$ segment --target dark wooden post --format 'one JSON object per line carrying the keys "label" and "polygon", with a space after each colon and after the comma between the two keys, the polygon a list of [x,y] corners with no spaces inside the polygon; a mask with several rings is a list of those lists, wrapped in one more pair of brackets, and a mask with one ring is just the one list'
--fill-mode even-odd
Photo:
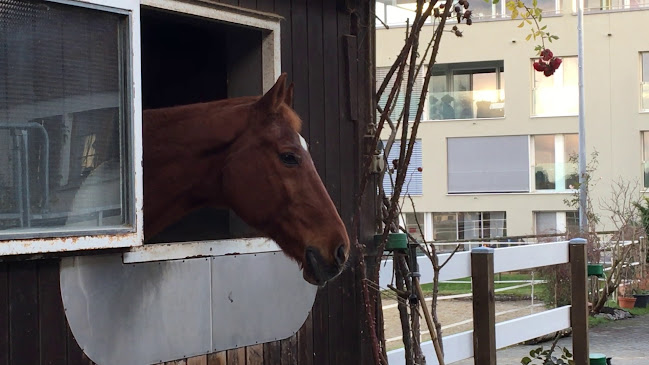
{"label": "dark wooden post", "polygon": [[571,319],[573,350],[573,358],[576,365],[589,365],[589,359],[588,317],[587,292],[587,265],[586,240],[582,238],[576,238],[569,241],[569,256],[571,268],[571,294],[572,298],[571,315]]}
{"label": "dark wooden post", "polygon": [[479,247],[471,250],[471,267],[473,291],[473,333],[474,365],[496,365],[495,310],[494,285],[494,250],[491,248]]}

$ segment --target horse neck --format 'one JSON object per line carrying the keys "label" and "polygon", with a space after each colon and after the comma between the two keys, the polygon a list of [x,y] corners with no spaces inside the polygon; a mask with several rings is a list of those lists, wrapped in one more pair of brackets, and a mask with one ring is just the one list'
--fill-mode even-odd
{"label": "horse neck", "polygon": [[213,206],[222,204],[221,185],[221,170],[230,145],[246,129],[248,118],[244,115],[248,110],[246,100],[239,98],[216,102],[147,111],[143,113],[144,168],[145,206],[145,229],[150,237],[194,210],[208,205]]}

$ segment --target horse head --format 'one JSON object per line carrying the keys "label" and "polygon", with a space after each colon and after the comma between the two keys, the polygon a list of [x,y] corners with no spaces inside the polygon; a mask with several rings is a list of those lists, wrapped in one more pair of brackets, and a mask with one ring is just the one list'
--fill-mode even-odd
{"label": "horse head", "polygon": [[350,243],[345,227],[317,172],[306,145],[300,135],[301,120],[292,108],[293,85],[286,86],[286,74],[282,74],[274,85],[267,93],[250,105],[247,111],[240,114],[240,118],[248,118],[247,127],[230,145],[221,173],[222,194],[227,205],[232,209],[247,223],[276,241],[283,251],[302,266],[305,280],[313,284],[322,285],[339,274],[342,270],[349,255]]}

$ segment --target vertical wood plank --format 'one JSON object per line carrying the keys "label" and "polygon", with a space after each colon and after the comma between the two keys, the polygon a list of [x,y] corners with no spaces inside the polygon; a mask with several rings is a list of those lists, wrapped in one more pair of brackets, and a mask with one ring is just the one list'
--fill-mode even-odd
{"label": "vertical wood plank", "polygon": [[222,352],[212,353],[207,356],[207,361],[208,365],[226,365],[227,363],[227,358],[226,353],[227,352],[223,351]]}
{"label": "vertical wood plank", "polygon": [[261,343],[256,345],[246,347],[246,365],[264,365],[264,347]]}
{"label": "vertical wood plank", "polygon": [[187,365],[207,365],[207,355],[199,355],[201,356],[197,356],[190,358],[187,359]]}
{"label": "vertical wood plank", "polygon": [[8,264],[4,263],[0,263],[0,365],[9,365],[9,317],[8,272]]}
{"label": "vertical wood plank", "polygon": [[9,338],[10,342],[9,355],[13,362],[24,364],[38,364],[40,359],[39,347],[38,294],[37,290],[38,285],[37,267],[35,261],[29,262],[18,262],[9,264]]}
{"label": "vertical wood plank", "polygon": [[264,12],[273,12],[275,11],[274,6],[274,1],[272,0],[257,0],[257,10]]}
{"label": "vertical wood plank", "polygon": [[[274,4],[274,12],[284,18],[280,23],[281,30],[280,31],[281,55],[281,67],[283,72],[287,72],[289,80],[296,81],[292,66],[292,24],[291,1],[285,0],[278,0],[276,4]],[[270,0],[263,0],[266,1]]]}
{"label": "vertical wood plank", "polygon": [[586,240],[582,238],[571,239],[569,246],[569,254],[571,270],[571,292],[572,297],[571,308],[571,318],[573,350],[573,358],[576,365],[587,365],[589,361],[588,313],[587,280],[587,259]]}
{"label": "vertical wood plank", "polygon": [[41,365],[53,365],[64,364],[66,360],[66,330],[67,322],[65,316],[60,292],[59,273],[59,260],[39,261],[39,293],[40,349]]}
{"label": "vertical wood plank", "polygon": [[312,121],[308,120],[310,116],[309,99],[310,95],[309,90],[309,77],[310,61],[308,57],[308,46],[307,35],[310,31],[307,26],[307,10],[306,0],[293,0],[288,19],[291,19],[291,34],[292,38],[291,42],[292,74],[295,87],[295,92],[293,101],[296,112],[305,119],[302,129],[302,134],[305,139],[309,139],[310,133],[309,131]]}
{"label": "vertical wood plank", "polygon": [[281,345],[280,341],[274,341],[272,342],[266,343],[263,345],[264,349],[264,365],[274,365],[281,364]]}
{"label": "vertical wood plank", "polygon": [[230,350],[227,351],[227,364],[230,365],[244,365],[246,362],[246,352],[244,347],[239,348]]}
{"label": "vertical wood plank", "polygon": [[473,333],[474,365],[496,365],[495,319],[494,275],[493,248],[478,247],[471,250],[471,265],[473,292],[473,320],[474,328]]}
{"label": "vertical wood plank", "polygon": [[310,365],[314,364],[314,360],[313,343],[314,340],[312,310],[307,317],[304,324],[300,329],[297,334],[297,349],[298,353],[297,358],[297,363],[301,365]]}
{"label": "vertical wood plank", "polygon": [[297,364],[297,335],[294,335],[286,339],[281,340],[281,365],[288,365]]}

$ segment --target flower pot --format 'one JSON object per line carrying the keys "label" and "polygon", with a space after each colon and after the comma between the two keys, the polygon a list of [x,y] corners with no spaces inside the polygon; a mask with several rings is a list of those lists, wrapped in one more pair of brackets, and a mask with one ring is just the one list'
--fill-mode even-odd
{"label": "flower pot", "polygon": [[604,354],[598,353],[590,353],[589,356],[589,365],[606,365],[606,357]]}
{"label": "flower pot", "polygon": [[604,276],[604,270],[603,264],[588,264],[587,266],[587,270],[588,276],[595,276],[600,277],[600,278]]}
{"label": "flower pot", "polygon": [[636,302],[636,298],[622,297],[618,297],[618,303],[620,307],[620,308],[629,309],[634,308],[635,302]]}
{"label": "flower pot", "polygon": [[635,294],[632,296],[636,299],[635,306],[637,308],[646,308],[649,304],[649,294]]}

